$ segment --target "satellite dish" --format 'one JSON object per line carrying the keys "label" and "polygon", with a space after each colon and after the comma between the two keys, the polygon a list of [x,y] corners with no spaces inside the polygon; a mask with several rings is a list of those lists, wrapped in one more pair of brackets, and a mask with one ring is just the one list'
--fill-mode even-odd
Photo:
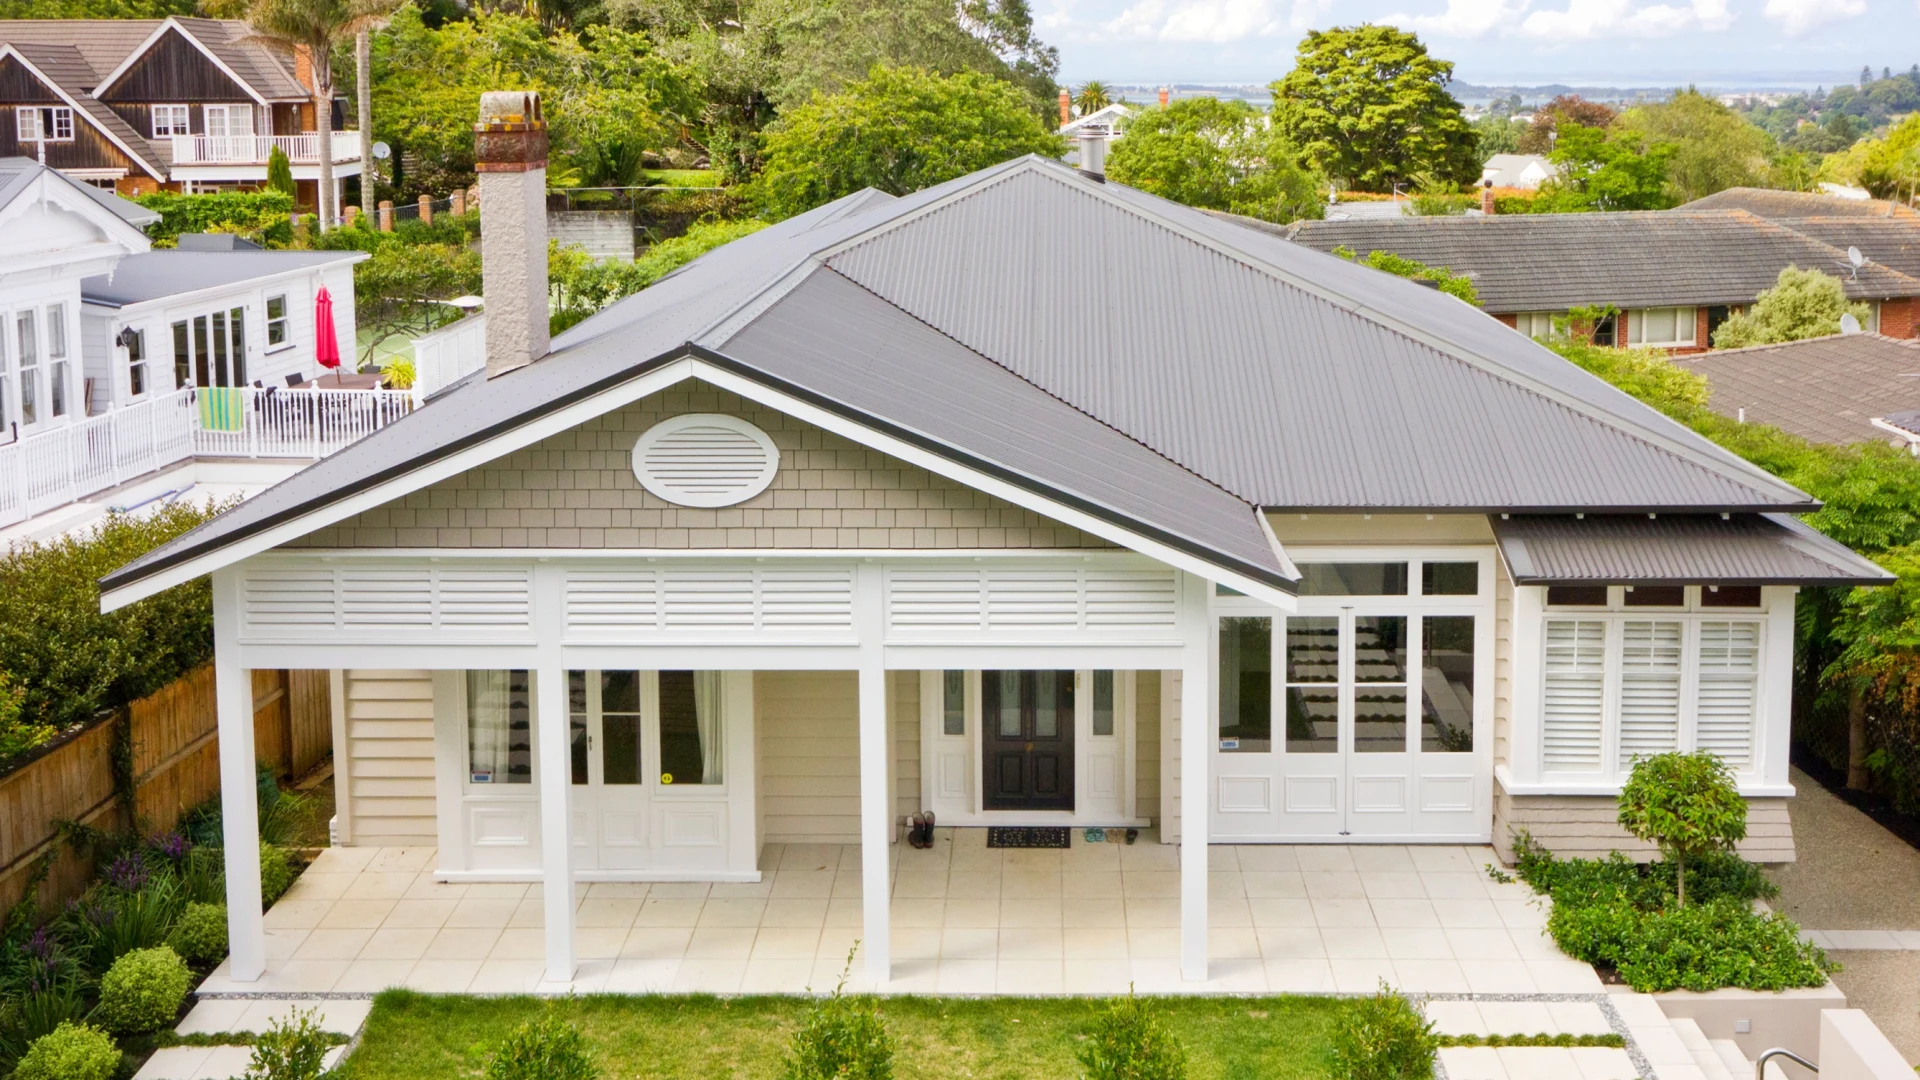
{"label": "satellite dish", "polygon": [[1862,333],[1862,327],[1857,317],[1850,312],[1842,315],[1839,321],[1839,327],[1841,335],[1856,335]]}
{"label": "satellite dish", "polygon": [[1847,257],[1850,264],[1856,268],[1863,266],[1867,261],[1865,257],[1858,247],[1850,245],[1847,250]]}
{"label": "satellite dish", "polygon": [[387,160],[391,155],[391,150],[390,145],[383,141],[376,141],[370,148],[373,157],[380,160]]}

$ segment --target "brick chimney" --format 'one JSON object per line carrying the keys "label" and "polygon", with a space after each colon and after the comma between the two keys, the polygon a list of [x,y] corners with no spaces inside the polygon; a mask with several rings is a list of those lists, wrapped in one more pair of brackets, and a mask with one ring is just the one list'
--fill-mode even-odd
{"label": "brick chimney", "polygon": [[294,74],[297,83],[311,95],[315,90],[311,52],[305,45],[293,45]]}
{"label": "brick chimney", "polygon": [[1169,103],[1170,92],[1168,87],[1162,86],[1158,91],[1158,106],[1163,109],[1167,107]]}
{"label": "brick chimney", "polygon": [[1060,124],[1063,128],[1072,121],[1071,107],[1072,109],[1070,93],[1065,87],[1059,91],[1059,102]]}
{"label": "brick chimney", "polygon": [[1480,197],[1480,207],[1483,214],[1490,216],[1495,215],[1495,200],[1492,188],[1492,183],[1490,179],[1482,182]]}
{"label": "brick chimney", "polygon": [[475,132],[475,153],[481,221],[487,378],[492,378],[542,358],[550,347],[545,182],[548,146],[547,127],[537,92],[483,92]]}

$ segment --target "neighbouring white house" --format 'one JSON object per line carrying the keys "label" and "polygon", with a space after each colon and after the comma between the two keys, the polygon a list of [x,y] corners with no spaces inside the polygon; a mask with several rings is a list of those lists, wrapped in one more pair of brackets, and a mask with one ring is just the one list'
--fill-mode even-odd
{"label": "neighbouring white house", "polygon": [[1138,108],[1125,102],[1116,102],[1080,116],[1070,116],[1063,101],[1062,122],[1056,132],[1068,141],[1068,149],[1064,159],[1069,164],[1078,167],[1085,165],[1097,171],[1103,169],[1105,152],[1115,142],[1124,137],[1126,123]]}
{"label": "neighbouring white house", "polygon": [[[488,314],[485,372],[101,581],[106,610],[212,575],[231,956],[219,980],[328,991],[348,964],[271,945],[258,894],[250,668],[333,669],[338,844],[410,850],[394,863],[443,883],[519,883],[539,930],[512,946],[565,987],[588,959],[605,971],[626,939],[584,919],[577,883],[760,883],[765,851],[832,852],[807,894],[857,928],[867,977],[886,987],[928,908],[893,878],[890,854],[910,813],[933,810],[942,826],[1133,827],[1160,841],[1153,897],[1127,897],[1126,916],[1168,920],[1135,938],[1200,987],[1233,937],[1209,934],[1245,897],[1210,894],[1209,845],[1235,845],[1241,867],[1275,844],[1431,845],[1470,890],[1488,887],[1460,844],[1510,845],[1518,829],[1565,853],[1635,848],[1615,823],[1617,792],[1639,755],[1708,748],[1729,763],[1753,809],[1745,852],[1765,862],[1794,858],[1786,802],[1795,594],[1800,586],[1885,583],[1887,573],[1796,520],[1817,502],[1448,295],[1038,157],[1021,158],[900,198],[865,190],[722,247],[549,341],[545,320],[544,125],[522,94],[484,96],[478,140]],[[1055,895],[1048,926],[1073,921],[1117,897]],[[996,899],[984,925],[1019,927],[1022,901]]]}
{"label": "neighbouring white house", "polygon": [[1490,156],[1484,164],[1480,184],[1508,188],[1535,189],[1557,174],[1557,168],[1544,155],[1498,153]]}

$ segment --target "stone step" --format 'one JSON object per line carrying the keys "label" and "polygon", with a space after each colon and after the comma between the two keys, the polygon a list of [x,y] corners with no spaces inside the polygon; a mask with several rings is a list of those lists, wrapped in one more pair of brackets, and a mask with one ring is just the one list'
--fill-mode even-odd
{"label": "stone step", "polygon": [[1710,1043],[1720,1057],[1727,1070],[1735,1080],[1749,1080],[1753,1074],[1753,1063],[1747,1059],[1737,1043],[1731,1039],[1713,1039]]}
{"label": "stone step", "polygon": [[1719,1053],[1695,1021],[1685,1017],[1669,1018],[1670,1026],[1695,1061],[1706,1080],[1743,1080],[1743,1078],[1729,1072]]}

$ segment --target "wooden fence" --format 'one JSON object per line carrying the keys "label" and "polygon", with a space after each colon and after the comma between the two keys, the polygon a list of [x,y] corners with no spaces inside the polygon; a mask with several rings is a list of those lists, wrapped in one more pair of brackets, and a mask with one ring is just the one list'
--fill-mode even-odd
{"label": "wooden fence", "polygon": [[[134,824],[149,834],[170,829],[187,810],[220,793],[214,669],[209,663],[126,708],[106,714],[0,779],[0,913],[22,899],[44,853],[57,846],[61,848],[37,897],[48,908],[80,894],[93,876],[93,866],[60,843],[58,821],[72,821],[99,829],[122,829]],[[331,752],[330,704],[327,672],[258,670],[252,673],[256,756],[283,777],[304,774]],[[135,822],[128,822],[114,792],[113,761],[115,743],[124,729],[132,736]]]}

